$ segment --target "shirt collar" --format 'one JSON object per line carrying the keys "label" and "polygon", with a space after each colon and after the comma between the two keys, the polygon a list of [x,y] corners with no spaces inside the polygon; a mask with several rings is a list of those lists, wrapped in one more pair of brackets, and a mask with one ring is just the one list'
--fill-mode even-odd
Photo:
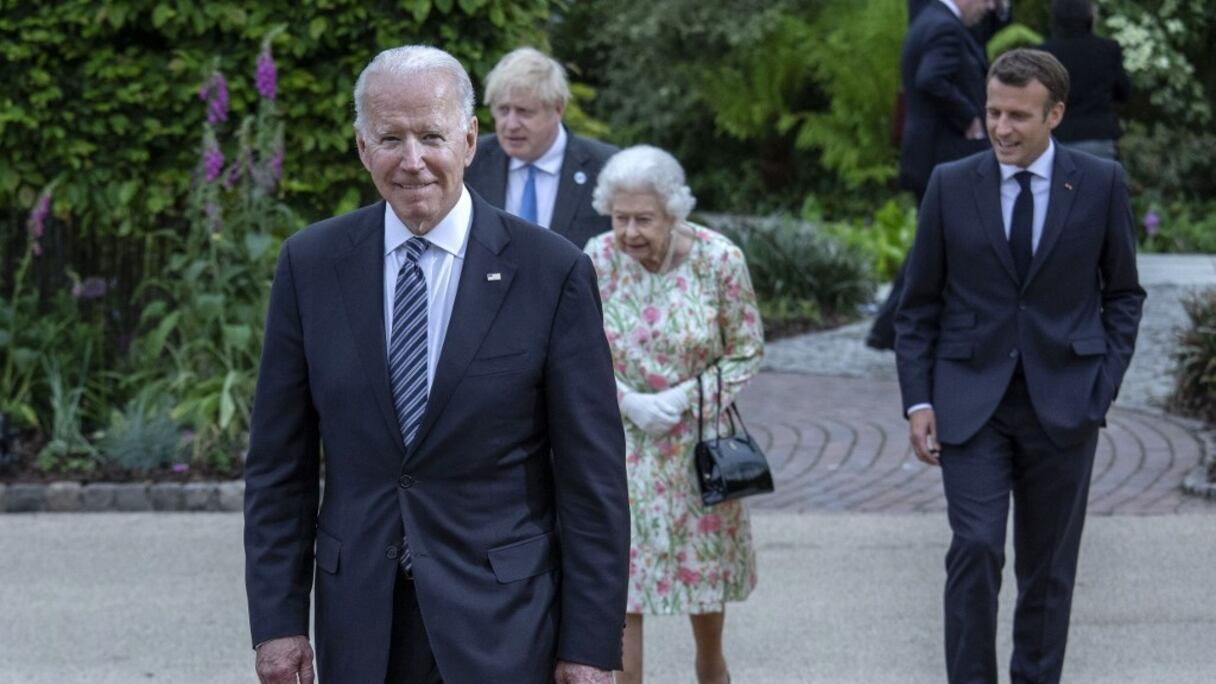
{"label": "shirt collar", "polygon": [[[461,195],[457,202],[444,218],[423,237],[433,246],[438,247],[459,258],[463,258],[471,225],[472,213],[471,197],[467,189],[462,184]],[[407,241],[414,236],[396,215],[391,206],[386,201],[385,214],[384,248],[386,257],[397,250]]]}
{"label": "shirt collar", "polygon": [[1055,151],[1054,139],[1049,139],[1049,144],[1046,150],[1031,164],[1024,168],[1013,165],[1000,164],[1002,182],[1007,181],[1020,171],[1026,170],[1037,176],[1050,181],[1053,167]]}
{"label": "shirt collar", "polygon": [[944,5],[961,21],[962,19],[961,11],[953,0],[939,0]]}
{"label": "shirt collar", "polygon": [[[542,171],[552,175],[557,175],[560,171],[568,139],[568,135],[563,124],[559,123],[557,136],[548,150],[540,157],[531,163]],[[530,163],[512,157],[509,166],[510,171],[514,171],[523,167]]]}

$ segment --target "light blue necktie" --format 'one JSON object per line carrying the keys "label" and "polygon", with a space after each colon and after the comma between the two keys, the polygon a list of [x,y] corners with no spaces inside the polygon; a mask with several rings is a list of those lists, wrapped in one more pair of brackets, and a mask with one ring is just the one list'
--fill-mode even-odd
{"label": "light blue necktie", "polygon": [[536,190],[536,175],[537,167],[531,164],[527,164],[527,177],[522,196],[520,206],[520,217],[534,224],[538,222],[538,214]]}
{"label": "light blue necktie", "polygon": [[[428,352],[427,345],[428,323],[428,304],[426,280],[417,260],[430,244],[423,237],[412,237],[405,245],[405,259],[399,271],[396,284],[393,313],[393,325],[389,351],[390,384],[404,445],[408,449],[418,429],[427,402]],[[403,537],[401,566],[406,575],[411,575],[412,563],[407,541]]]}

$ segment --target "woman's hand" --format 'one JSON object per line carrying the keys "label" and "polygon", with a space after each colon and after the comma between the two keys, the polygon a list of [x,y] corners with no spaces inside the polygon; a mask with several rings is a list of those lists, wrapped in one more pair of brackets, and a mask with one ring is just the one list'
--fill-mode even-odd
{"label": "woman's hand", "polygon": [[671,430],[680,420],[689,403],[686,392],[678,387],[654,394],[626,393],[621,402],[621,407],[623,415],[645,432],[653,436],[660,436]]}

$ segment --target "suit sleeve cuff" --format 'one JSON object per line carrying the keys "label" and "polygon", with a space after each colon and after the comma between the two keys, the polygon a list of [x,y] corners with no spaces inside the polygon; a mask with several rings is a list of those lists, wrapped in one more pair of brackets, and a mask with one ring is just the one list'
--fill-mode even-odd
{"label": "suit sleeve cuff", "polygon": [[932,405],[928,403],[921,403],[910,406],[906,411],[906,415],[910,417],[914,413],[919,411],[928,410],[932,410]]}

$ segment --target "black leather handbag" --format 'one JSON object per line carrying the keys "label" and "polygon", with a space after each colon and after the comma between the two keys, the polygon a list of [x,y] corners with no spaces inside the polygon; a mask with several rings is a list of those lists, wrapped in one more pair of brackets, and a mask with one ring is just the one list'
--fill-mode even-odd
{"label": "black leather handbag", "polygon": [[[704,505],[710,506],[734,499],[774,491],[772,476],[765,456],[748,431],[736,406],[732,403],[726,410],[731,427],[729,436],[719,436],[705,441],[703,434],[703,415],[704,397],[700,375],[698,375],[698,440],[694,450],[694,463]],[[722,390],[721,368],[715,365],[717,372],[717,415],[715,426],[720,425],[722,410]]]}

